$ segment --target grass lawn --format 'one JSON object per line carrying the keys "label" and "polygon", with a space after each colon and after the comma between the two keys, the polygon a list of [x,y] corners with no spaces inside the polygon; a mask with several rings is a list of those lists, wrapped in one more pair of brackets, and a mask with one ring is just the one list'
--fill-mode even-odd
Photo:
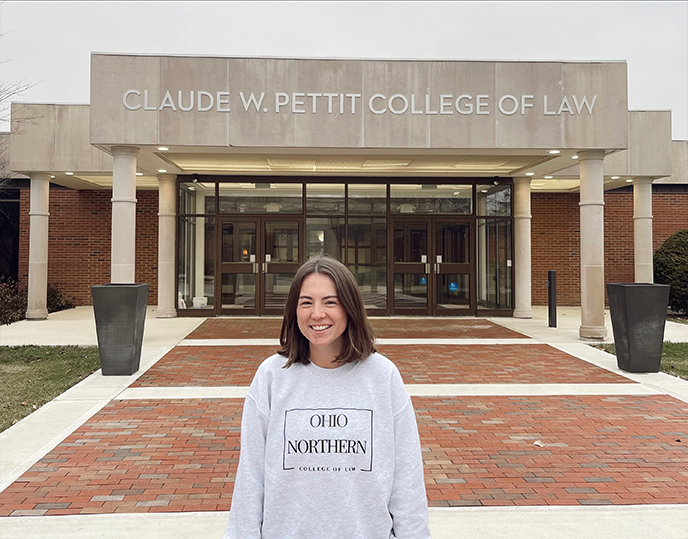
{"label": "grass lawn", "polygon": [[[661,371],[683,379],[688,380],[688,343],[680,343],[664,342],[662,352],[660,367]],[[594,346],[616,356],[615,344],[600,344]]]}
{"label": "grass lawn", "polygon": [[0,346],[0,431],[3,431],[46,403],[50,401],[92,373],[100,368],[98,347],[54,346],[30,346],[4,347]]}

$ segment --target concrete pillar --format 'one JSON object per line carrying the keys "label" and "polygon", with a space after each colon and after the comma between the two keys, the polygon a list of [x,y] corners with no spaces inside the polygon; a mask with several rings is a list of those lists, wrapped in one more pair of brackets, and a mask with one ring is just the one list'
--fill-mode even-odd
{"label": "concrete pillar", "polygon": [[604,339],[607,335],[604,316],[605,283],[604,278],[604,197],[603,170],[604,150],[587,150],[579,152],[580,180],[580,227],[581,293],[581,323],[579,334],[581,338]]}
{"label": "concrete pillar", "polygon": [[31,173],[30,178],[30,232],[29,241],[28,296],[26,319],[31,320],[42,320],[47,319],[48,249],[49,213],[49,193],[50,175],[42,173]]}
{"label": "concrete pillar", "polygon": [[112,215],[111,258],[111,283],[135,284],[135,246],[136,224],[136,172],[138,148],[129,146],[112,146],[113,164]]}
{"label": "concrete pillar", "polygon": [[527,177],[516,177],[514,181],[514,237],[515,247],[514,262],[515,284],[514,288],[515,296],[515,308],[513,316],[517,318],[532,318],[531,275],[532,271],[531,264],[531,193],[530,189],[531,179]]}
{"label": "concrete pillar", "polygon": [[635,178],[633,182],[634,208],[634,257],[635,283],[653,283],[653,257],[652,210],[652,178]]}
{"label": "concrete pillar", "polygon": [[159,214],[158,263],[158,303],[157,318],[171,318],[176,317],[175,298],[175,252],[176,230],[176,204],[177,198],[176,175],[168,174],[162,174],[158,176],[159,192]]}

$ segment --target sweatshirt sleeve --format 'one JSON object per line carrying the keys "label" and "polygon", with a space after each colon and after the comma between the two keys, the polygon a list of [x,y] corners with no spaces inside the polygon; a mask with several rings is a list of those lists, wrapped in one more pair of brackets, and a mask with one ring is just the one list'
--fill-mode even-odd
{"label": "sweatshirt sleeve", "polygon": [[259,409],[255,400],[250,393],[245,400],[242,418],[240,457],[233,494],[229,520],[223,539],[260,539],[262,535],[261,531],[263,518],[264,475],[265,450],[268,419]]}
{"label": "sweatshirt sleeve", "polygon": [[401,539],[430,539],[427,502],[424,479],[422,454],[415,414],[411,400],[402,385],[407,401],[403,408],[395,415],[394,424],[395,461],[394,468],[394,477],[389,505],[389,510],[393,520],[394,537]]}

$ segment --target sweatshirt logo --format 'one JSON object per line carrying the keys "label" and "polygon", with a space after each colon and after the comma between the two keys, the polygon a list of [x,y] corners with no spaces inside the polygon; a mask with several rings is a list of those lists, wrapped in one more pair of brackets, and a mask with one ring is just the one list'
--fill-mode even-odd
{"label": "sweatshirt logo", "polygon": [[333,472],[372,471],[372,461],[373,411],[369,409],[338,408],[326,409],[294,409],[285,411],[283,460],[283,470],[297,470],[303,472]]}

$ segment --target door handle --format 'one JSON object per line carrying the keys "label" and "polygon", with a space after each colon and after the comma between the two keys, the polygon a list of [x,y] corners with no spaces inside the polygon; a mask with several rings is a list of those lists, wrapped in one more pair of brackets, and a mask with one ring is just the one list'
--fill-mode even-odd
{"label": "door handle", "polygon": [[425,266],[425,272],[426,274],[430,274],[430,263],[426,263]]}
{"label": "door handle", "polygon": [[258,263],[256,262],[257,263],[253,263],[253,273],[256,274],[258,273]]}
{"label": "door handle", "polygon": [[263,273],[267,273],[268,271],[268,264],[269,263],[265,262],[263,264]]}
{"label": "door handle", "polygon": [[438,275],[440,274],[440,267],[439,269],[440,264],[439,263],[435,263],[435,274]]}

